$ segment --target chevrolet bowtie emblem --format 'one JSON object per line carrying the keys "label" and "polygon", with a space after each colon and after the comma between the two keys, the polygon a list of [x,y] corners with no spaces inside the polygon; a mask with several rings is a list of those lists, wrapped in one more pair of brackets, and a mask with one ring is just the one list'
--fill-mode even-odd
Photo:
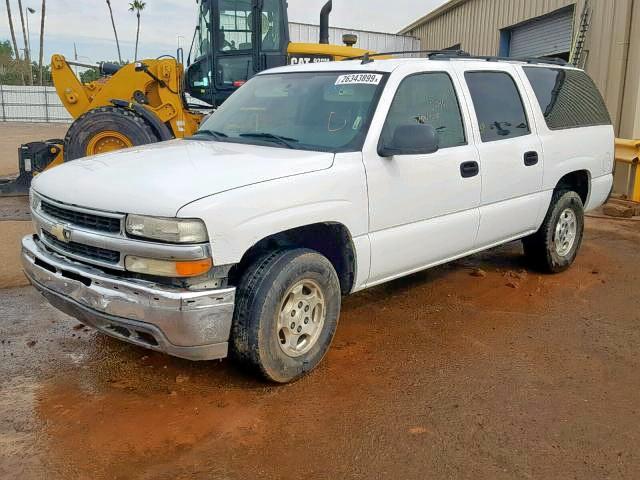
{"label": "chevrolet bowtie emblem", "polygon": [[50,228],[50,233],[54,236],[60,241],[67,243],[71,240],[71,232],[62,224],[55,224]]}

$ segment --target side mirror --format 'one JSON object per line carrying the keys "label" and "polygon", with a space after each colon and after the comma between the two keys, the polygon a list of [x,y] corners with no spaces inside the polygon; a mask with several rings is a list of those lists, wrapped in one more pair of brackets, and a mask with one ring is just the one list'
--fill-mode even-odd
{"label": "side mirror", "polygon": [[413,124],[411,125],[399,125],[395,130],[391,142],[380,143],[378,147],[378,154],[382,157],[390,157],[396,155],[416,155],[433,153],[437,151],[439,147],[438,142],[438,134],[434,128],[430,125],[422,124]]}

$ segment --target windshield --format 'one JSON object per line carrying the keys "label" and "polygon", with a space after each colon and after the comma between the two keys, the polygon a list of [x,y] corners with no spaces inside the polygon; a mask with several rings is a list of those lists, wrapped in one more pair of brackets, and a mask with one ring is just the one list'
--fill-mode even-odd
{"label": "windshield", "polygon": [[302,73],[270,74],[256,76],[235,92],[201,127],[196,136],[241,143],[271,144],[277,147],[337,152],[360,150],[386,77],[383,73],[306,72]]}

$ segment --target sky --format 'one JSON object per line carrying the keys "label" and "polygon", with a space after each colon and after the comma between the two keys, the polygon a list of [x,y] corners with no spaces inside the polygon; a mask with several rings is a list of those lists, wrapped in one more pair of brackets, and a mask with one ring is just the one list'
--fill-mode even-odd
{"label": "sky", "polygon": [[[61,53],[71,59],[73,55],[75,41],[79,61],[90,63],[118,58],[112,29],[105,0],[47,0],[45,33],[45,62],[54,53]],[[166,53],[174,54],[179,41],[187,52],[192,39],[197,13],[196,0],[146,0],[146,9],[142,12],[139,57],[153,58]],[[395,32],[440,5],[445,0],[333,0],[333,8],[329,25],[364,30]],[[133,60],[137,17],[128,10],[129,0],[111,0],[122,51],[123,58]],[[294,22],[318,24],[319,10],[326,0],[289,0],[289,21]],[[23,8],[30,7],[37,10],[36,14],[29,15],[29,24],[32,58],[37,58],[39,40],[40,0],[22,0]],[[0,1],[0,40],[10,39],[7,12],[5,1]],[[17,0],[10,0],[19,48],[23,48],[20,21]]]}

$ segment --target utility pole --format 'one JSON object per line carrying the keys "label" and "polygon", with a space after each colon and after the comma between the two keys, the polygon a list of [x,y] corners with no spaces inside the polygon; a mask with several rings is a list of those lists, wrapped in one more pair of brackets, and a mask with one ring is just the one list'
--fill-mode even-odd
{"label": "utility pole", "polygon": [[[10,1],[6,0],[6,4],[7,12],[9,23],[10,31],[13,47],[16,62],[19,66],[20,60],[20,55],[16,39],[11,10]],[[26,85],[25,84],[24,72],[19,68],[22,84],[22,85]]]}
{"label": "utility pole", "polygon": [[26,9],[26,21],[27,37],[27,41],[29,54],[31,54],[30,38],[29,19],[29,14],[35,14],[36,10],[32,8],[28,7]]}
{"label": "utility pole", "polygon": [[27,32],[29,27],[25,28],[25,12],[22,6],[22,0],[18,0],[18,4],[23,37],[24,47],[24,52],[26,72],[28,77],[28,84],[33,86],[33,73],[31,65],[30,49],[29,44]]}
{"label": "utility pole", "polygon": [[[76,42],[74,42],[74,59],[77,63],[78,60],[78,56]],[[75,73],[77,77],[78,75],[78,66],[75,66]]]}
{"label": "utility pole", "polygon": [[42,0],[41,15],[40,38],[39,66],[39,83],[42,87],[43,83],[43,66],[44,44],[45,21],[46,7],[46,0]]}

